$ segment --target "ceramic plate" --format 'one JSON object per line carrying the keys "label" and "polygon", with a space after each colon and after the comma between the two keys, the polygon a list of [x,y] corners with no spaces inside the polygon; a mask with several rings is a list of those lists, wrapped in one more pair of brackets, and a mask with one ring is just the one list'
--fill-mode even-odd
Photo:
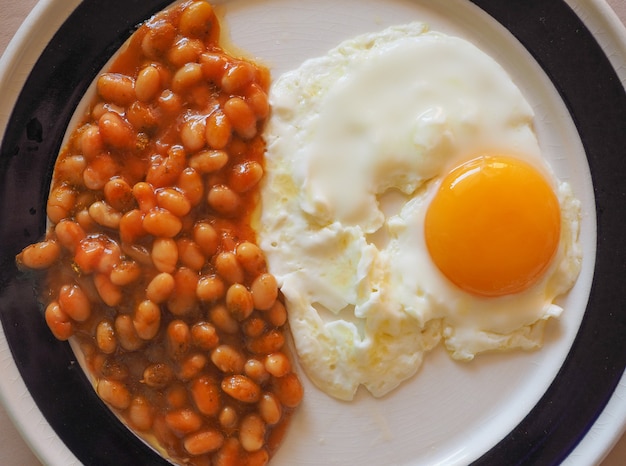
{"label": "ceramic plate", "polygon": [[[533,0],[504,2],[497,0],[234,0],[219,2],[232,42],[270,67],[274,76],[298,66],[304,59],[322,54],[346,38],[409,21],[426,21],[433,29],[467,38],[492,56],[507,70],[535,109],[537,133],[544,153],[558,176],[571,184],[584,209],[581,230],[584,259],[582,273],[574,289],[560,302],[566,309],[560,320],[550,323],[542,351],[484,355],[469,364],[453,362],[440,347],[429,355],[417,375],[386,397],[377,400],[360,391],[354,403],[341,403],[316,390],[304,377],[305,397],[273,465],[353,464],[454,465],[479,464],[555,464],[562,461],[595,463],[618,437],[625,423],[624,385],[620,383],[626,362],[626,314],[625,309],[626,251],[623,240],[626,163],[622,153],[626,144],[626,96],[620,74],[626,58],[624,36],[608,9],[599,2]],[[54,161],[71,120],[92,80],[137,25],[170,2],[162,0],[91,0],[48,0],[39,3],[5,54],[0,69],[0,126],[5,130],[0,153],[0,313],[2,323],[0,392],[13,419],[45,464],[157,464],[165,462],[127,430],[95,395],[68,344],[55,341],[46,326],[29,278],[16,270],[13,257],[26,245],[44,236],[45,206]]]}

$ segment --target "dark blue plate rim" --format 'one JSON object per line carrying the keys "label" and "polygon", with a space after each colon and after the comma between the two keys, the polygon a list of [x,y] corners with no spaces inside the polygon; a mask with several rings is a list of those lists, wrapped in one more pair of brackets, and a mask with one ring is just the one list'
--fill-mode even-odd
{"label": "dark blue plate rim", "polygon": [[[84,464],[168,464],[158,455],[134,437],[98,399],[67,344],[55,341],[45,325],[30,277],[17,271],[13,256],[45,233],[45,206],[52,169],[67,126],[80,99],[99,70],[141,22],[169,4],[170,0],[109,0],[105,9],[98,0],[84,0],[60,27],[35,64],[17,100],[0,149],[0,210],[4,222],[0,223],[0,318],[10,350],[27,388],[47,421],[73,454]],[[591,170],[597,205],[597,259],[592,288],[583,322],[567,358],[544,396],[513,431],[503,434],[502,440],[474,463],[479,465],[522,464],[557,464],[563,461],[583,438],[607,404],[626,367],[626,312],[625,308],[626,249],[622,246],[626,195],[626,158],[621,155],[626,143],[626,92],[610,63],[591,32],[563,0],[470,0],[509,30],[534,57],[560,93],[579,132]]]}

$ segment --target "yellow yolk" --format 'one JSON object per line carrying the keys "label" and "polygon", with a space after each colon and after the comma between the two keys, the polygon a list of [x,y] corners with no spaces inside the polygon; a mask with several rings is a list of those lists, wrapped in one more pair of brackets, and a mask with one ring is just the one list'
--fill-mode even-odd
{"label": "yellow yolk", "polygon": [[556,251],[560,236],[560,209],[558,200],[553,190],[543,175],[530,165],[514,158],[501,156],[483,156],[465,163],[454,169],[445,177],[426,214],[424,230],[427,247],[435,264],[448,279],[463,290],[476,295],[494,297],[520,292],[532,286],[547,269]]}

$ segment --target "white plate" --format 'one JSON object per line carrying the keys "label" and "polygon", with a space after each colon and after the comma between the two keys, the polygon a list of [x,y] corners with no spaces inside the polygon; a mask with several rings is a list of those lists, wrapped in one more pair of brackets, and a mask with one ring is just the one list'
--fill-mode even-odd
{"label": "white plate", "polygon": [[[378,401],[361,392],[354,403],[341,403],[316,390],[305,378],[306,398],[293,420],[285,441],[272,464],[358,464],[465,465],[485,454],[520,424],[549,389],[570,352],[585,311],[594,271],[596,248],[596,208],[586,154],[568,109],[555,86],[527,49],[503,26],[477,6],[465,0],[321,0],[304,2],[296,0],[236,0],[225,2],[226,24],[234,43],[266,63],[275,75],[299,65],[304,59],[322,54],[345,38],[412,20],[427,21],[433,29],[465,37],[493,56],[507,69],[536,111],[537,132],[544,152],[560,179],[569,180],[583,205],[581,238],[584,249],[583,271],[577,284],[564,302],[566,310],[559,322],[550,324],[544,348],[540,352],[485,355],[469,364],[452,362],[441,348],[428,355],[419,374],[390,395]],[[53,34],[79,2],[75,0],[48,0],[40,3],[23,26],[0,63],[0,87],[3,99],[0,103],[0,127],[4,128],[25,78]],[[71,464],[76,460],[34,402],[12,356],[6,336],[0,339],[3,375],[0,379],[0,393],[12,417],[38,456],[47,464]],[[595,427],[567,460],[572,464],[596,463],[619,436],[626,418],[623,382]],[[604,4],[571,0],[571,4],[592,31],[604,31],[601,44],[617,70],[623,73],[626,44],[622,30]]]}

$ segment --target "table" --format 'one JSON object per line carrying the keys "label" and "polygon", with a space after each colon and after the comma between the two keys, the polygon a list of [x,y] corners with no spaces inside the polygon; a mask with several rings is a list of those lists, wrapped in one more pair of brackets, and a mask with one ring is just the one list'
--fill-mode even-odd
{"label": "table", "polygon": [[[42,464],[37,459],[14,426],[2,405],[0,403],[0,464],[4,466],[38,466]],[[0,55],[2,53],[20,25],[38,0],[0,0]],[[601,466],[620,466],[626,463],[626,433],[601,464]],[[622,0],[607,0],[622,20],[626,23],[626,2]]]}

